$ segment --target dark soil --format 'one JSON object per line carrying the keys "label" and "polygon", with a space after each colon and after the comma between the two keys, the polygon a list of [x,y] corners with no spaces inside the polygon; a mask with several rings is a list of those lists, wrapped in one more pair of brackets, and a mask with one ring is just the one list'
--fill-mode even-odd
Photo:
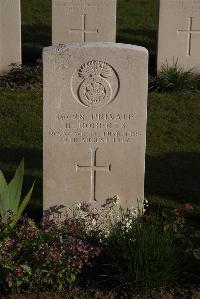
{"label": "dark soil", "polygon": [[103,293],[97,290],[93,290],[87,291],[79,289],[75,289],[65,293],[42,292],[33,294],[34,293],[26,293],[22,294],[10,295],[0,297],[2,299],[65,299],[109,299],[137,299],[200,299],[200,288],[188,286],[189,287],[178,287],[171,289],[167,289],[153,290],[149,292],[142,295],[137,295],[130,297],[125,296],[127,295],[118,295],[114,293]]}

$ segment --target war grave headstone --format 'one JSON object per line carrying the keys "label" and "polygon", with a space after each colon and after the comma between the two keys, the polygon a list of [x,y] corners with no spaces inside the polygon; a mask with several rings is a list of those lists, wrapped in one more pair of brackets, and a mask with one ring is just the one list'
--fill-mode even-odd
{"label": "war grave headstone", "polygon": [[187,70],[192,68],[194,72],[200,72],[200,0],[160,0],[159,34],[158,41],[158,71],[160,70],[162,64],[168,64],[170,67],[176,63],[182,67]]}
{"label": "war grave headstone", "polygon": [[0,0],[0,76],[6,73],[11,69],[10,64],[21,64],[21,17],[20,4],[20,0]]}
{"label": "war grave headstone", "polygon": [[44,66],[44,142],[43,146],[44,168],[44,210],[61,205],[69,207],[76,201],[91,203],[94,208],[100,208],[106,199],[118,195],[120,199],[120,205],[125,208],[138,207],[138,202],[143,203],[144,193],[145,148],[146,136],[147,105],[148,51],[143,47],[111,43],[86,43],[55,46],[45,48],[43,56]]}
{"label": "war grave headstone", "polygon": [[54,45],[59,44],[83,42],[115,42],[116,36],[116,0],[52,0],[52,44]]}

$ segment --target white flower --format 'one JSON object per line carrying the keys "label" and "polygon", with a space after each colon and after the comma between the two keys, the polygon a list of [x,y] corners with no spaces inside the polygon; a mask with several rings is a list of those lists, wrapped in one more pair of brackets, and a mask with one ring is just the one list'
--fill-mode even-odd
{"label": "white flower", "polygon": [[81,209],[82,204],[80,203],[82,202],[75,202],[74,205],[75,208],[80,209]]}
{"label": "white flower", "polygon": [[97,223],[95,219],[92,219],[92,225],[95,226],[96,226]]}
{"label": "white flower", "polygon": [[138,209],[131,208],[130,211],[130,216],[135,219],[136,218],[138,217],[139,213]]}

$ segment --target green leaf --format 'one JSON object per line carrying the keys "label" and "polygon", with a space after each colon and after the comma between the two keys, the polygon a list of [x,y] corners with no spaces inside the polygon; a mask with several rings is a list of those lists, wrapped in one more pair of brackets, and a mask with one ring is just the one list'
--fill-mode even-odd
{"label": "green leaf", "polygon": [[196,249],[194,249],[193,252],[194,257],[199,261],[200,261],[200,248]]}
{"label": "green leaf", "polygon": [[24,174],[24,160],[23,158],[19,165],[12,180],[10,182],[8,186],[9,192],[10,205],[9,208],[14,212],[12,213],[16,213],[18,209],[20,201],[22,187]]}
{"label": "green leaf", "polygon": [[173,230],[176,234],[178,231],[178,227],[176,223],[174,223],[173,226]]}
{"label": "green leaf", "polygon": [[192,236],[196,238],[200,239],[200,231],[197,231],[193,233]]}
{"label": "green leaf", "polygon": [[27,265],[21,265],[21,266],[25,272],[29,274],[30,276],[32,274],[32,270],[31,267],[30,267]]}
{"label": "green leaf", "polygon": [[4,176],[1,170],[0,171],[0,210],[1,216],[3,219],[5,215],[7,210],[8,209],[10,208],[9,201],[9,195],[8,186]]}
{"label": "green leaf", "polygon": [[35,184],[35,180],[31,188],[25,197],[15,215],[14,215],[12,223],[10,224],[11,226],[11,228],[13,228],[19,220],[22,214],[29,202],[30,198],[32,194],[33,189]]}
{"label": "green leaf", "polygon": [[22,285],[22,281],[18,280],[17,281],[16,285],[17,283],[17,287],[21,286]]}

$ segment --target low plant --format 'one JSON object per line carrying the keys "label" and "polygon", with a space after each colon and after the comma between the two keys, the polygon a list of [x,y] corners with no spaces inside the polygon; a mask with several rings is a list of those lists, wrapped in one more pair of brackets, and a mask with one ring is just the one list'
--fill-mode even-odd
{"label": "low plant", "polygon": [[19,88],[22,89],[30,89],[32,90],[38,88],[42,88],[42,60],[38,59],[36,63],[36,65],[32,66],[22,65],[20,66],[15,64],[11,64],[11,69],[9,73],[3,76],[0,76],[0,90],[9,89],[14,90]]}
{"label": "low plant", "polygon": [[189,217],[193,209],[193,207],[190,203],[186,203],[181,205],[173,211],[170,216],[166,217],[164,221],[164,230],[169,233],[174,240],[175,244],[183,249],[184,260],[186,264],[185,277],[190,278],[192,282],[196,281],[198,284],[200,281],[200,230],[198,225],[193,221],[191,221]]}
{"label": "low plant", "polygon": [[23,158],[18,167],[12,180],[7,184],[6,180],[1,170],[0,171],[0,209],[1,221],[5,223],[8,222],[11,227],[14,227],[20,218],[22,214],[29,202],[34,186],[34,182],[33,184],[29,191],[24,198],[20,204],[23,180],[24,174],[24,160]]}
{"label": "low plant", "polygon": [[188,70],[186,70],[182,67],[178,65],[178,61],[175,61],[171,67],[168,63],[162,65],[157,77],[154,78],[150,80],[149,89],[151,91],[166,92],[181,91],[196,90],[200,90],[200,74],[198,74],[194,73],[192,69]]}
{"label": "low plant", "polygon": [[119,203],[119,198],[116,194],[116,196],[106,199],[105,203],[104,203],[98,211],[97,210],[92,208],[91,204],[86,203],[76,202],[73,206],[72,213],[73,211],[73,217],[80,220],[84,221],[85,225],[85,230],[88,235],[93,237],[96,236],[101,242],[108,237],[111,231],[114,224],[119,221],[121,213],[121,211]]}
{"label": "low plant", "polygon": [[141,292],[149,289],[163,287],[175,282],[180,276],[182,269],[182,265],[179,258],[180,253],[169,233],[163,231],[163,227],[157,220],[145,215],[137,217],[128,211],[123,216],[121,221],[116,224],[111,233],[102,254],[103,258],[101,262],[104,266],[103,268],[105,281],[109,282],[109,286],[113,289],[123,291],[131,296],[135,292]]}
{"label": "low plant", "polygon": [[[100,211],[93,209],[91,205],[84,203],[75,203],[71,212],[71,216],[67,215],[59,220],[54,215],[52,220],[45,218],[38,225],[26,217],[21,218],[15,227],[11,228],[8,223],[2,222],[0,228],[0,287],[6,292],[39,291],[63,291],[70,290],[78,280],[83,285],[103,285],[104,289],[129,296],[138,293],[145,292],[150,289],[168,287],[183,279],[190,262],[192,266],[199,264],[199,254],[198,231],[192,232],[186,224],[186,215],[193,209],[189,203],[172,210],[170,215],[153,215],[147,201],[144,202],[144,209],[129,209],[125,211],[119,207],[119,200],[117,196],[105,203]],[[53,209],[60,215],[60,209]]]}
{"label": "low plant", "polygon": [[55,290],[59,291],[67,289],[76,281],[77,276],[85,265],[90,265],[95,256],[99,255],[99,249],[90,245],[87,240],[83,222],[73,218],[69,218],[58,225],[53,221],[50,221],[44,218],[39,226],[32,221],[24,216],[13,230],[5,224],[1,224],[0,239],[0,285],[2,290],[9,292],[14,292],[48,290]]}
{"label": "low plant", "polygon": [[[129,209],[125,211],[119,206],[119,198],[116,196],[113,198],[108,199],[99,212],[94,212],[89,204],[81,203],[75,203],[73,211],[73,217],[85,223],[85,231],[88,236],[97,238],[97,242],[101,248],[102,253],[96,261],[95,268],[92,268],[92,278],[101,285],[111,290],[116,290],[131,295],[135,292],[155,287],[157,288],[166,286],[177,281],[183,269],[183,265],[179,258],[181,250],[177,245],[174,237],[168,229],[163,228],[167,225],[155,217],[148,215],[149,204],[145,199],[143,209]],[[86,270],[86,277],[88,273]]]}

